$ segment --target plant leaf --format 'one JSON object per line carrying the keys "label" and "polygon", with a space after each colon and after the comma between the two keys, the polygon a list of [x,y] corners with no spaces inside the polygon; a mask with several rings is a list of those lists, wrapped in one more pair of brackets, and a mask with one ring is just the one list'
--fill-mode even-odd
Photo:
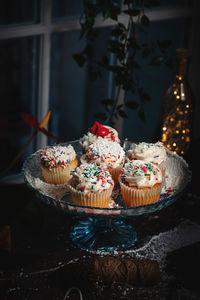
{"label": "plant leaf", "polygon": [[124,118],[128,118],[127,114],[123,111],[125,110],[119,110],[118,113],[120,117]]}
{"label": "plant leaf", "polygon": [[85,61],[85,59],[84,55],[80,54],[73,54],[72,56],[74,60],[75,60],[79,67],[82,67],[84,65]]}
{"label": "plant leaf", "polygon": [[114,65],[109,65],[107,68],[108,70],[114,73],[122,74],[124,70],[124,68],[120,66]]}
{"label": "plant leaf", "polygon": [[160,3],[160,1],[156,0],[148,0],[144,1],[144,6],[149,9],[153,7],[154,6],[158,6]]}
{"label": "plant leaf", "polygon": [[138,9],[128,9],[123,11],[124,13],[129,15],[130,16],[136,16],[140,14],[140,10]]}
{"label": "plant leaf", "polygon": [[121,28],[119,27],[117,27],[111,31],[111,35],[114,36],[118,37],[119,36],[125,31]]}
{"label": "plant leaf", "polygon": [[94,52],[93,45],[91,43],[87,43],[87,44],[83,52],[90,58],[93,56],[93,50]]}
{"label": "plant leaf", "polygon": [[138,103],[134,101],[128,101],[130,102],[125,102],[125,106],[130,109],[134,110],[138,108],[139,107],[139,103]]}
{"label": "plant leaf", "polygon": [[93,82],[99,78],[97,77],[101,77],[102,74],[101,74],[100,70],[93,68],[95,67],[91,64],[89,64],[88,67],[88,74],[89,80]]}
{"label": "plant leaf", "polygon": [[131,5],[133,1],[134,0],[124,0],[124,5]]}
{"label": "plant leaf", "polygon": [[139,63],[137,61],[133,60],[129,60],[126,65],[127,65],[127,67],[132,69],[133,68],[139,69],[140,67]]}
{"label": "plant leaf", "polygon": [[120,110],[124,105],[124,103],[122,103],[116,106],[118,107],[115,109]]}
{"label": "plant leaf", "polygon": [[149,65],[154,66],[159,66],[163,63],[164,59],[162,56],[157,55],[156,57],[155,55],[149,63]]}
{"label": "plant leaf", "polygon": [[148,27],[150,22],[148,17],[145,15],[144,14],[141,18],[141,24],[146,27]]}

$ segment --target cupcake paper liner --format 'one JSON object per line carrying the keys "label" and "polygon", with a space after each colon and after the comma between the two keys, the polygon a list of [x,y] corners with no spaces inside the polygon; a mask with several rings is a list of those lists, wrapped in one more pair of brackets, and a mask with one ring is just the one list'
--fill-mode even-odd
{"label": "cupcake paper liner", "polygon": [[116,185],[118,182],[119,176],[121,171],[122,165],[119,166],[114,168],[108,168],[109,172],[110,173],[113,180]]}
{"label": "cupcake paper liner", "polygon": [[139,189],[138,188],[130,187],[123,183],[122,184],[121,177],[119,177],[119,181],[121,189],[121,192],[124,204],[128,207],[135,207],[139,206],[146,205],[158,202],[160,198],[160,194],[162,189],[162,184],[157,185],[156,187]]}
{"label": "cupcake paper liner", "polygon": [[113,188],[113,186],[112,185],[109,189],[100,191],[98,192],[84,192],[78,191],[73,187],[69,184],[68,185],[68,189],[71,194],[72,200],[73,203],[77,205],[85,206],[98,207],[103,208],[107,208],[109,205],[109,201],[110,201]]}
{"label": "cupcake paper liner", "polygon": [[49,168],[42,165],[41,163],[40,167],[41,166],[43,176],[46,182],[52,184],[63,184],[68,182],[71,178],[70,172],[75,169],[75,168],[78,164],[78,160],[76,159],[75,159],[71,161],[70,164],[64,167],[60,167],[49,169]]}

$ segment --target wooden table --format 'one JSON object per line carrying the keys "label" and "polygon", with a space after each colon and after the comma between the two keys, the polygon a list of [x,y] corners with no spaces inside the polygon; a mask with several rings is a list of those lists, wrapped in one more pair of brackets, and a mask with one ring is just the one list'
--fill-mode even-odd
{"label": "wooden table", "polygon": [[[11,238],[11,252],[0,249],[0,299],[26,299],[30,300],[34,299],[62,300],[69,287],[76,286],[77,282],[71,282],[65,271],[65,265],[76,262],[91,264],[93,259],[99,255],[79,249],[73,245],[69,237],[70,226],[76,219],[62,211],[46,206],[37,200],[34,193],[27,188],[25,184],[8,184],[4,183],[0,185],[1,195],[0,221],[2,230],[5,225],[9,225]],[[124,286],[120,284],[106,285],[100,280],[92,286],[79,283],[79,287],[83,294],[83,299],[180,299],[200,299],[200,287],[199,283],[200,273],[200,237],[196,238],[188,246],[177,249],[167,255],[165,269],[166,276],[165,283],[156,286],[146,287]],[[187,192],[175,203],[163,210],[150,215],[140,216],[129,220],[135,227],[138,234],[138,240],[129,250],[129,254],[125,251],[120,254],[110,254],[118,257],[133,258],[135,253],[130,250],[138,249],[148,243],[152,237],[187,225],[188,221],[193,222],[196,226],[200,225],[200,198],[195,184],[191,184]],[[80,299],[77,293],[73,292],[68,299]]]}

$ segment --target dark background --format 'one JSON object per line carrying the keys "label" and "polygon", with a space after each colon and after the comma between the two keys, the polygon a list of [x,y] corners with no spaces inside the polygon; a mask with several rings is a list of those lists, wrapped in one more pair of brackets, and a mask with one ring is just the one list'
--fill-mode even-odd
{"label": "dark background", "polygon": [[[26,31],[26,26],[38,25],[42,22],[43,2],[37,1],[13,1],[2,1],[1,5],[0,20],[0,95],[1,102],[0,119],[0,150],[1,170],[3,170],[22,148],[33,131],[20,117],[21,112],[31,113],[41,121],[40,111],[43,106],[42,102],[44,99],[40,97],[41,89],[42,64],[41,47],[42,35],[32,33],[22,37],[17,37],[17,30],[22,26]],[[102,98],[109,98],[113,96],[114,88],[111,74],[105,73],[103,77],[92,83],[88,79],[87,68],[79,68],[71,56],[84,48],[84,39],[80,40],[80,30],[75,29],[64,32],[53,32],[50,36],[50,67],[48,96],[49,108],[53,112],[49,122],[49,130],[66,141],[80,138],[95,122],[94,113],[104,109],[101,103]],[[149,36],[154,40],[172,40],[167,55],[173,60],[175,56],[175,49],[181,47],[187,48],[190,54],[188,76],[190,85],[194,94],[193,101],[194,108],[193,117],[193,137],[195,141],[199,139],[200,135],[199,113],[200,109],[199,100],[199,35],[197,30],[199,21],[198,14],[199,5],[198,1],[160,1],[160,5],[155,9],[154,18],[150,23]],[[142,67],[138,74],[145,91],[151,96],[151,100],[144,105],[146,119],[143,123],[138,116],[138,111],[125,108],[128,118],[121,121],[116,125],[121,137],[139,141],[151,142],[160,139],[160,131],[162,122],[161,117],[163,97],[173,77],[173,70],[165,66],[157,67],[149,66],[140,60]],[[82,9],[82,1],[52,1],[51,21],[55,24],[79,19]],[[20,172],[23,160],[41,146],[36,137],[10,173]],[[104,50],[110,27],[101,27],[99,39],[95,43],[96,52],[100,55]],[[135,95],[128,95],[129,100],[137,100]],[[47,139],[48,145],[56,142],[52,139]],[[173,18],[173,11],[179,11]],[[173,9],[170,15],[168,9]]]}
{"label": "dark background", "polygon": [[[0,233],[8,226],[11,237],[10,252],[6,242],[0,251],[0,299],[62,299],[68,287],[77,284],[84,292],[85,299],[200,299],[199,282],[199,269],[199,243],[195,243],[167,255],[166,271],[169,276],[166,280],[166,285],[147,288],[141,287],[133,287],[128,291],[123,284],[107,286],[100,283],[92,287],[83,282],[73,282],[63,270],[48,271],[73,260],[90,265],[95,255],[74,247],[69,237],[70,227],[77,218],[44,205],[36,198],[35,193],[29,190],[19,175],[24,160],[32,153],[38,149],[37,139],[34,139],[19,161],[10,171],[10,175],[17,174],[17,176],[6,177],[0,184]],[[21,120],[20,113],[24,111],[37,116],[39,109],[40,80],[41,74],[40,64],[41,60],[40,52],[41,38],[40,34],[23,37],[9,37],[9,30],[17,30],[18,26],[40,24],[42,1],[8,0],[0,3],[0,97],[1,101],[0,118],[0,170],[3,171],[25,144],[33,130]],[[155,38],[171,39],[172,43],[168,54],[174,58],[176,48],[185,47],[189,49],[190,61],[188,76],[193,95],[193,140],[186,158],[192,170],[192,181],[184,195],[175,203],[164,210],[153,214],[128,220],[135,226],[138,236],[138,242],[132,247],[139,247],[146,243],[152,236],[172,229],[188,220],[200,225],[199,214],[199,190],[198,183],[200,163],[199,159],[200,135],[199,110],[199,71],[200,63],[199,59],[200,37],[198,30],[199,26],[199,1],[161,1],[160,7],[164,15],[168,8],[181,8],[191,12],[186,17],[184,13],[177,17],[169,17],[151,22],[150,33]],[[80,69],[72,58],[72,54],[82,49],[84,42],[79,39],[80,30],[71,30],[64,32],[54,32],[51,36],[49,107],[52,111],[52,116],[49,122],[49,129],[56,135],[61,137],[66,141],[73,140],[81,137],[95,121],[93,113],[102,109],[100,102],[102,98],[111,96],[113,92],[112,78],[108,73],[100,80],[93,84],[89,82],[86,69]],[[124,120],[121,136],[138,141],[157,141],[160,137],[162,98],[173,77],[173,71],[165,67],[144,67],[142,77],[144,85],[153,99],[145,105],[146,122],[141,122],[136,111],[126,111],[128,119]],[[81,1],[56,1],[52,2],[52,22],[58,22],[78,18],[82,9]],[[95,44],[99,54],[104,50],[105,40],[111,28],[101,28],[102,39]],[[49,138],[48,143],[55,142]],[[71,299],[79,299],[75,295]],[[48,272],[41,273],[42,269]]]}

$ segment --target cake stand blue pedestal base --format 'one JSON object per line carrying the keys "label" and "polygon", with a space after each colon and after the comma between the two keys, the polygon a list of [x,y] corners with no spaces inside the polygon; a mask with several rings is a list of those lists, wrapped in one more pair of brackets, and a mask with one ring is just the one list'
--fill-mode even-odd
{"label": "cake stand blue pedestal base", "polygon": [[91,251],[111,252],[124,250],[133,245],[136,240],[136,233],[133,226],[129,225],[125,221],[121,219],[94,217],[90,217],[79,221],[73,226],[71,231],[70,236],[74,244],[80,248]]}

